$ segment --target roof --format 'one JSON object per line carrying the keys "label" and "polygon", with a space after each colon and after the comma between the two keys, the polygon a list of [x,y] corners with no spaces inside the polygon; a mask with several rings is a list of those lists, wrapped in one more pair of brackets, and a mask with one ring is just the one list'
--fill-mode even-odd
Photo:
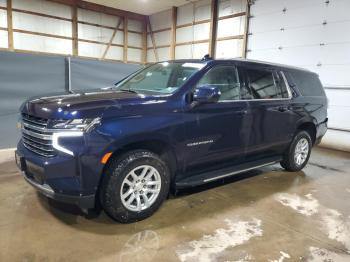
{"label": "roof", "polygon": [[207,60],[201,59],[185,59],[173,60],[169,60],[170,63],[170,61],[177,62],[181,62],[186,63],[184,62],[201,63],[219,62],[230,61],[236,61],[246,63],[257,64],[269,66],[273,66],[283,68],[297,70],[312,72],[309,70],[304,68],[288,65],[270,62],[264,61],[256,60],[241,58],[233,58],[231,59],[205,59]]}

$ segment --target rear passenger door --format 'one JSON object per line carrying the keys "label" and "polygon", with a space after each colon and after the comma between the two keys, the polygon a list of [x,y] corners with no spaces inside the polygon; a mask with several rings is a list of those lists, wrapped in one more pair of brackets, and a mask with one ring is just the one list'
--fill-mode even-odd
{"label": "rear passenger door", "polygon": [[294,113],[290,110],[291,94],[286,82],[284,76],[280,71],[260,66],[244,67],[246,85],[247,85],[253,97],[249,102],[252,124],[252,129],[249,135],[249,151],[247,157],[259,155],[266,156],[271,156],[277,154],[281,154],[291,140],[294,132],[295,118]]}

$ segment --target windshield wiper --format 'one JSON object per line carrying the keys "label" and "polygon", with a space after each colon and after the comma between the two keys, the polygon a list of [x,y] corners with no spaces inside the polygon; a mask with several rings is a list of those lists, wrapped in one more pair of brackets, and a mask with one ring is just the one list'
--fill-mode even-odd
{"label": "windshield wiper", "polygon": [[126,92],[138,94],[135,90],[129,89],[118,89],[121,91],[125,91]]}

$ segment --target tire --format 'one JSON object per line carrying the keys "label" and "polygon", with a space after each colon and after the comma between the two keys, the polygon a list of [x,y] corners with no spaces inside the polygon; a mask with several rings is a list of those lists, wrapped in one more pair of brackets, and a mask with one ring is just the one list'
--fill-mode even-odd
{"label": "tire", "polygon": [[[292,142],[289,147],[284,154],[283,157],[282,161],[280,163],[282,167],[288,171],[294,172],[302,170],[308,162],[311,152],[312,145],[312,141],[309,133],[305,131],[299,131],[294,137]],[[302,157],[298,158],[296,154],[301,155],[296,152],[296,151],[301,152],[300,148],[305,148],[301,145],[305,145],[306,148],[307,146],[307,152],[303,151],[302,153]]]}
{"label": "tire", "polygon": [[[170,173],[166,164],[158,155],[146,150],[135,150],[127,152],[118,158],[113,158],[108,166],[101,184],[100,195],[101,204],[105,212],[113,219],[121,223],[130,223],[142,220],[152,215],[157,210],[168,195],[170,182]],[[140,178],[144,175],[144,179]]]}

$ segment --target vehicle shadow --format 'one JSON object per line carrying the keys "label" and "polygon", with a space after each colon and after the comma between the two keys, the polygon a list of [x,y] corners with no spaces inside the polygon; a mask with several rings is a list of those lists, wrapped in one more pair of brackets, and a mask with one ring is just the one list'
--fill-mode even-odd
{"label": "vehicle shadow", "polygon": [[[92,216],[86,216],[78,207],[50,200],[38,194],[39,201],[45,209],[62,222],[68,225],[74,226],[78,225],[79,230],[85,231],[97,234],[113,235],[127,233],[148,229],[156,230],[161,228],[172,227],[184,223],[201,219],[203,215],[210,216],[222,212],[244,206],[249,206],[251,202],[256,202],[271,195],[288,190],[289,188],[307,184],[312,178],[307,176],[303,171],[299,172],[287,172],[276,166],[272,166],[246,172],[200,186],[181,190],[170,196],[156,213],[148,219],[131,224],[121,224],[113,220],[102,211]],[[224,201],[220,201],[220,205],[211,206],[206,202],[210,197],[221,194],[228,200],[232,197],[232,201]],[[191,210],[195,205],[198,210]]]}

